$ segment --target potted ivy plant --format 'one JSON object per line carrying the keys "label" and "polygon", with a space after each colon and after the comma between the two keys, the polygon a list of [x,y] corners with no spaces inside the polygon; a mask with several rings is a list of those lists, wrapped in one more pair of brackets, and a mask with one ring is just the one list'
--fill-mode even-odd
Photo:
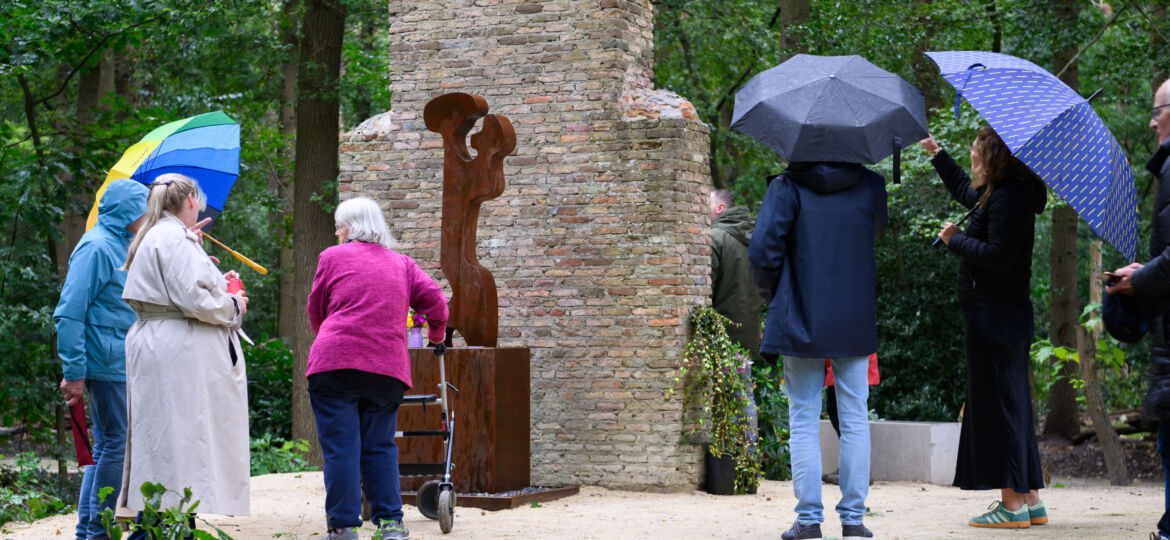
{"label": "potted ivy plant", "polygon": [[749,441],[749,431],[745,413],[752,390],[749,380],[751,367],[750,354],[729,339],[725,325],[736,324],[709,307],[699,307],[690,315],[691,339],[685,348],[680,370],[687,410],[692,416],[688,424],[687,434],[693,440],[701,437],[706,440],[704,489],[713,494],[732,494],[755,493],[758,486],[760,467],[755,441]]}

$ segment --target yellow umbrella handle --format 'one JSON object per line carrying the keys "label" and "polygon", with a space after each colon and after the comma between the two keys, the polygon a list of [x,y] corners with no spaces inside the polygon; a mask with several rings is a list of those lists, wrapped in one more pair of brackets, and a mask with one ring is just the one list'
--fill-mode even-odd
{"label": "yellow umbrella handle", "polygon": [[209,235],[205,232],[200,232],[204,237],[221,248],[227,251],[233,256],[251,268],[263,275],[268,273],[267,269],[252,261],[243,255],[233,250]]}

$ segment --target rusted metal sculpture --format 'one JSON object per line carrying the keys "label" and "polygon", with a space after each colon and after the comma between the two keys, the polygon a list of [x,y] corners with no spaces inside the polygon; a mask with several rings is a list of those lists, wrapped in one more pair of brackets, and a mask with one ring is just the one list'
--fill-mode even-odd
{"label": "rusted metal sculpture", "polygon": [[[503,161],[516,147],[516,135],[507,117],[487,113],[488,105],[482,97],[463,93],[449,93],[431,100],[424,109],[424,119],[427,129],[442,135],[444,143],[442,222],[440,257],[441,268],[452,289],[449,313],[448,327],[459,332],[469,346],[496,347],[498,337],[498,302],[495,282],[492,274],[477,261],[476,252],[478,215],[481,204],[500,195],[504,188]],[[473,159],[467,147],[467,135],[481,117],[484,121],[481,131],[471,137],[471,147],[477,151]]]}

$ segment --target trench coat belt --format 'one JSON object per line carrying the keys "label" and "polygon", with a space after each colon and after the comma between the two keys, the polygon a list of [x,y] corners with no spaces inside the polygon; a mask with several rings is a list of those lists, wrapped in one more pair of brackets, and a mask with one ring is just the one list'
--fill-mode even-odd
{"label": "trench coat belt", "polygon": [[138,313],[138,321],[175,319],[184,319],[188,317],[181,311],[146,312]]}

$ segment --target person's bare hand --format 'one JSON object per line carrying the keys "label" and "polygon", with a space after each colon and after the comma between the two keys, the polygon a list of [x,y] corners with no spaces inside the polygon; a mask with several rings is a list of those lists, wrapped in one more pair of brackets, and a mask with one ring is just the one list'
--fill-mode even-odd
{"label": "person's bare hand", "polygon": [[242,291],[236,293],[232,293],[236,298],[241,317],[247,312],[248,298]]}
{"label": "person's bare hand", "polygon": [[60,383],[59,388],[64,395],[67,406],[72,406],[82,398],[85,390],[85,379],[81,379],[73,381],[63,380]]}
{"label": "person's bare hand", "polygon": [[199,244],[202,245],[203,241],[202,228],[209,224],[213,219],[209,217],[201,220],[191,227],[189,230],[197,235]]}
{"label": "person's bare hand", "polygon": [[932,135],[928,135],[928,137],[920,141],[919,142],[923,149],[932,154],[937,151],[941,148],[939,144],[935,141]]}
{"label": "person's bare hand", "polygon": [[1131,296],[1135,294],[1132,283],[1132,276],[1135,271],[1143,267],[1141,263],[1132,263],[1113,272],[1122,279],[1106,287],[1106,292],[1110,294],[1122,294]]}
{"label": "person's bare hand", "polygon": [[235,270],[231,270],[224,274],[224,279],[229,282],[233,279],[239,279],[240,275]]}
{"label": "person's bare hand", "polygon": [[959,228],[951,222],[947,222],[942,230],[938,234],[938,238],[948,245],[952,237],[957,233],[961,232]]}

